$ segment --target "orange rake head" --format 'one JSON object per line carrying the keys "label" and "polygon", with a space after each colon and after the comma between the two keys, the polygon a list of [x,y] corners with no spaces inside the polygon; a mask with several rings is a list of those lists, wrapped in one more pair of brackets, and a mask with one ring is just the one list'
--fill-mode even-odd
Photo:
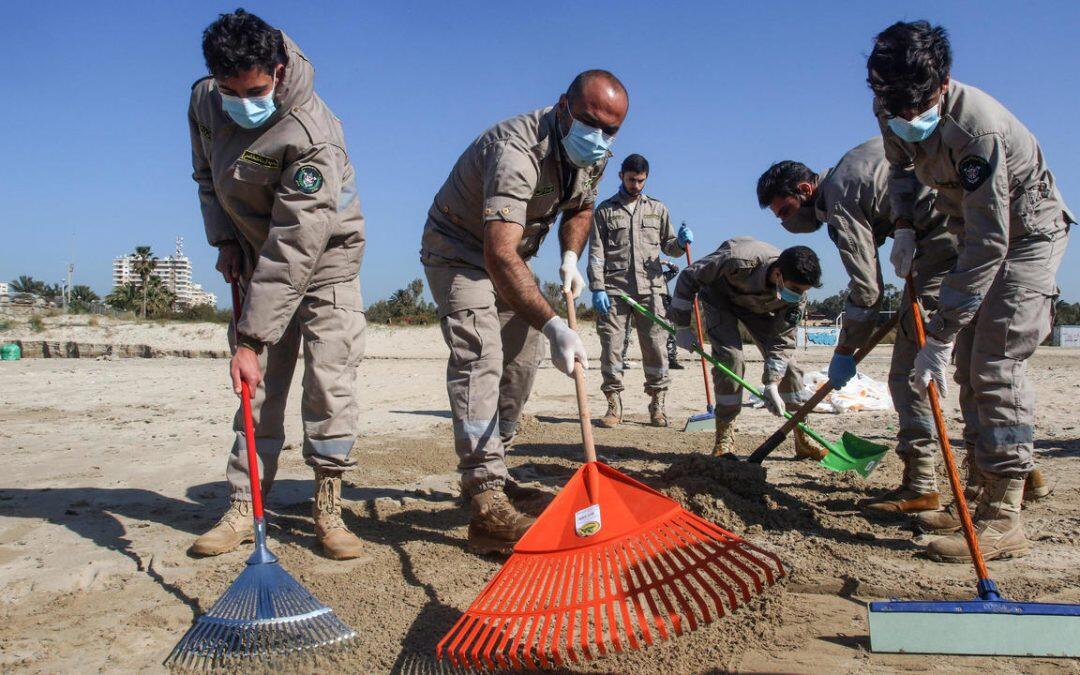
{"label": "orange rake head", "polygon": [[437,654],[458,666],[485,669],[551,668],[627,649],[636,649],[684,632],[732,611],[787,573],[779,558],[681,508],[676,502],[602,463],[590,461],[582,466],[519,542],[509,560],[437,646]]}

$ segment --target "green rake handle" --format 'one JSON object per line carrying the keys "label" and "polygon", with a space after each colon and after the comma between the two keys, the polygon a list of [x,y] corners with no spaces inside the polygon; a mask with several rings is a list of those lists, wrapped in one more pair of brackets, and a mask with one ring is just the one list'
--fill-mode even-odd
{"label": "green rake handle", "polygon": [[[739,376],[710,354],[706,353],[700,345],[694,344],[693,351],[705,359],[722,373],[740,386],[756,396],[765,400],[762,392]],[[665,330],[672,334],[676,334],[676,329],[668,323],[623,293],[619,297],[640,313]],[[796,426],[816,441],[832,451],[836,447],[804,423],[800,423]],[[788,420],[795,416],[784,409],[783,414]]]}

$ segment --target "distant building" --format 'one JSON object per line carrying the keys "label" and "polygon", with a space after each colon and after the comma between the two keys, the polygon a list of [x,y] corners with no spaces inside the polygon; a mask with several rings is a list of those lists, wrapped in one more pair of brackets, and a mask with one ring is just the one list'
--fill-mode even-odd
{"label": "distant building", "polygon": [[0,303],[7,303],[10,299],[9,290],[9,286],[7,282],[0,282]]}
{"label": "distant building", "polygon": [[[216,295],[206,291],[199,284],[192,282],[192,270],[190,261],[183,253],[183,239],[177,236],[175,255],[165,258],[157,258],[152,275],[160,279],[165,287],[175,294],[177,308],[181,309],[202,304],[216,305]],[[113,263],[112,283],[115,288],[129,283],[138,282],[140,278],[132,271],[136,257],[132,255],[116,257]]]}

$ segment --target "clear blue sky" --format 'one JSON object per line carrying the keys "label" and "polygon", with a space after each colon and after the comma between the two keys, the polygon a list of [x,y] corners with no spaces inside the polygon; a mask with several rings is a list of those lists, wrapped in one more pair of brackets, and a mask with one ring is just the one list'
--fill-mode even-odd
{"label": "clear blue sky", "polygon": [[[675,220],[687,220],[696,232],[701,255],[733,235],[751,235],[781,246],[804,242],[820,252],[826,265],[825,286],[815,297],[840,290],[847,278],[825,233],[798,237],[786,234],[754,198],[755,180],[772,161],[798,158],[817,170],[831,165],[847,150],[876,133],[864,69],[872,35],[896,20],[924,18],[946,25],[953,36],[955,78],[985,89],[1004,103],[1037,135],[1067,202],[1080,209],[1080,134],[1075,126],[1080,103],[1080,59],[1077,48],[1080,2],[677,3],[643,2],[564,3],[468,2],[333,3],[292,1],[243,4],[296,39],[316,67],[316,88],[344,123],[367,222],[368,250],[361,276],[366,300],[375,301],[423,274],[417,255],[422,227],[432,196],[467,143],[492,122],[552,103],[578,71],[597,66],[614,70],[630,88],[630,114],[615,144],[613,169],[627,153],[642,152],[653,165],[647,192],[667,202]],[[184,235],[198,282],[227,298],[204,237],[191,174],[186,112],[190,84],[205,71],[200,49],[201,29],[239,2],[8,3],[0,29],[4,105],[0,109],[8,167],[0,186],[0,280],[24,274],[59,282],[69,259],[76,264],[75,281],[108,292],[111,258],[146,243],[162,256],[171,253],[175,235]],[[1065,299],[1080,300],[1080,245],[1071,246],[1058,279]],[[557,241],[551,236],[534,266],[542,278],[556,278]],[[616,170],[609,170],[600,189],[605,197],[617,188]]]}

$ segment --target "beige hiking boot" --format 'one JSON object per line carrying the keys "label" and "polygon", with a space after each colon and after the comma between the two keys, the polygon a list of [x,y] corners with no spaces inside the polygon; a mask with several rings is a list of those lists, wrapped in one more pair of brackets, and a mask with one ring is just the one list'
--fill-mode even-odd
{"label": "beige hiking boot", "polygon": [[651,401],[648,408],[651,426],[658,427],[667,427],[669,423],[666,415],[665,406],[666,391],[655,391],[651,393]]}
{"label": "beige hiking boot", "polygon": [[1026,479],[1023,495],[1024,503],[1038,501],[1047,497],[1052,493],[1052,489],[1039,469],[1035,467],[1028,475]]}
{"label": "beige hiking boot", "polygon": [[597,421],[596,425],[602,428],[613,428],[622,422],[623,409],[619,392],[608,392],[606,394],[608,405],[607,411],[604,417]]}
{"label": "beige hiking boot", "polygon": [[317,538],[326,556],[335,560],[345,560],[359,557],[363,552],[363,542],[347,528],[341,516],[341,477],[339,473],[325,471],[315,468],[316,487],[315,498],[312,511]]}
{"label": "beige hiking boot", "polygon": [[[975,526],[980,550],[986,561],[1023,556],[1030,550],[1030,544],[1024,533],[1020,516],[1022,506],[1024,479],[984,475],[984,486],[975,515]],[[934,540],[927,547],[927,555],[936,562],[963,563],[971,562],[970,554],[962,532]]]}
{"label": "beige hiking boot", "polygon": [[527,487],[518,483],[511,478],[506,478],[503,487],[503,491],[509,499],[514,508],[521,512],[535,517],[539,515],[554,498],[554,494],[537,488]]}
{"label": "beige hiking boot", "polygon": [[513,547],[535,521],[535,518],[522,513],[515,508],[503,490],[499,488],[493,488],[475,494],[469,502],[472,515],[468,532],[468,551],[477,554],[497,553],[506,555],[512,552]]}
{"label": "beige hiking boot", "polygon": [[941,506],[939,492],[920,493],[903,484],[902,485],[881,495],[863,500],[859,502],[859,507],[871,512],[884,513],[907,513],[940,512]]}
{"label": "beige hiking boot", "polygon": [[828,450],[822,447],[808,436],[802,429],[797,427],[794,432],[795,457],[801,459],[809,459],[815,461],[821,461],[828,454]]}
{"label": "beige hiking boot", "polygon": [[209,531],[197,538],[188,551],[192,554],[200,556],[214,556],[233,551],[243,544],[254,542],[254,528],[252,516],[252,506],[250,501],[232,500],[227,510],[219,520]]}
{"label": "beige hiking boot", "polygon": [[715,439],[711,454],[714,456],[721,456],[730,454],[735,451],[735,443],[733,422],[723,422],[718,419],[716,421]]}
{"label": "beige hiking boot", "polygon": [[[943,510],[919,513],[916,517],[915,526],[918,531],[926,534],[943,535],[949,534],[959,531],[961,526],[957,505],[955,501]],[[978,503],[983,487],[981,474],[974,466],[972,458],[973,449],[968,448],[962,466],[966,476],[966,484],[964,490],[964,496],[970,510]]]}

